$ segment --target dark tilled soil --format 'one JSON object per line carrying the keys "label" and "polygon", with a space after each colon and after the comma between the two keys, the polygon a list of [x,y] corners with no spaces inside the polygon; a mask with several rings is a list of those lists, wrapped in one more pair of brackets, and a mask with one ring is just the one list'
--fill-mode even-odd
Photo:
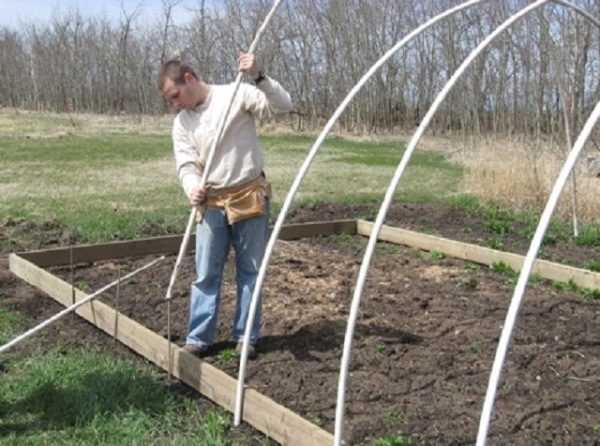
{"label": "dark tilled soil", "polygon": [[[474,443],[491,365],[512,292],[511,279],[484,267],[403,247],[382,243],[374,256],[362,302],[353,347],[343,436],[348,444],[372,445],[375,439],[393,434],[410,437],[415,444],[457,445]],[[358,236],[307,239],[276,244],[265,286],[263,330],[258,359],[249,363],[247,384],[332,432],[340,363],[348,311],[366,240]],[[547,282],[529,285],[505,366],[491,427],[489,444],[498,445],[593,445],[600,444],[600,302],[584,300],[576,294],[558,290]],[[388,224],[483,244],[495,235],[480,216],[436,205],[396,205],[389,213]],[[174,256],[121,287],[118,310],[166,336],[164,293],[174,264]],[[6,273],[6,260],[3,256],[0,263],[2,305],[26,315],[28,327],[60,310],[58,304]],[[128,351],[88,324],[70,317],[44,332],[44,342],[77,345],[93,344],[127,356]],[[237,363],[219,359],[218,352],[231,347],[229,336],[235,297],[234,269],[230,261],[224,285],[218,340],[207,360],[237,377]],[[119,268],[123,271],[150,262],[150,258],[76,266],[75,283],[93,290],[117,278]],[[182,265],[172,304],[172,335],[176,343],[183,344],[186,332],[188,289],[194,273],[190,258]],[[297,222],[373,216],[373,206],[348,207],[323,205],[294,211],[289,220]],[[559,241],[544,248],[544,257],[556,259],[567,258],[578,266],[591,259],[600,259],[598,249],[575,247]],[[518,246],[524,253],[529,243],[516,228],[502,239],[505,247]],[[53,272],[67,278],[71,275],[67,267]],[[102,299],[116,307],[115,297],[109,293]],[[244,444],[257,444],[249,437],[239,437]],[[61,229],[49,228],[45,235]]]}

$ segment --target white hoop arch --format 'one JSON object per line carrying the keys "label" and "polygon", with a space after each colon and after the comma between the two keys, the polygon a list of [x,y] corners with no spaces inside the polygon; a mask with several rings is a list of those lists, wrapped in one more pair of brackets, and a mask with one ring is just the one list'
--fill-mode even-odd
{"label": "white hoop arch", "polygon": [[[472,52],[455,72],[434,101],[409,144],[389,186],[373,227],[371,235],[362,262],[353,297],[344,344],[338,389],[336,412],[334,446],[340,446],[343,427],[344,400],[349,362],[353,336],[361,297],[374,249],[386,215],[402,175],[416,147],[440,105],[463,72],[477,56],[486,47],[502,32],[513,23],[535,9],[552,2],[574,9],[578,13],[589,19],[596,25],[600,27],[600,22],[580,8],[564,0],[538,0],[517,12],[491,33]],[[488,404],[490,412],[494,402]],[[503,367],[500,363],[499,370]]]}
{"label": "white hoop arch", "polygon": [[531,11],[549,2],[551,0],[538,0],[510,17],[485,38],[467,57],[445,85],[432,104],[409,143],[388,187],[383,201],[376,218],[361,265],[354,292],[345,336],[338,387],[334,439],[334,446],[340,446],[343,428],[345,395],[350,355],[358,311],[368,271],[378,237],[382,227],[388,210],[400,180],[416,147],[441,104],[457,81],[471,63],[495,38],[513,23]]}
{"label": "white hoop arch", "polygon": [[589,136],[600,116],[600,102],[598,102],[579,135],[564,164],[554,185],[541,217],[523,264],[511,301],[497,349],[483,406],[477,439],[477,446],[484,446],[487,441],[487,435],[496,392],[502,369],[524,293],[537,255],[551,218],[567,180]]}
{"label": "white hoop arch", "polygon": [[333,126],[354,97],[377,70],[394,54],[420,33],[444,18],[486,0],[469,0],[455,7],[451,8],[436,16],[414,30],[400,41],[380,58],[363,76],[338,107],[327,123],[306,157],[287,195],[274,226],[263,257],[252,298],[245,330],[242,352],[240,359],[234,417],[234,426],[240,425],[243,405],[244,386],[247,362],[247,356],[250,331],[256,314],[258,299],[266,273],[266,269],[270,260],[272,252],[285,218],[297,191],[312,162],[317,154],[323,142]]}
{"label": "white hoop arch", "polygon": [[[234,426],[240,425],[241,419],[245,374],[247,363],[247,357],[249,333],[249,328],[253,323],[256,311],[258,296],[260,292],[272,251],[286,215],[303,178],[307,172],[325,138],[341,114],[349,103],[375,71],[392,55],[418,34],[442,19],[461,10],[486,0],[471,0],[448,10],[430,20],[416,29],[391,49],[377,62],[371,68],[355,86],[333,114],[307,156],[287,195],[270,237],[260,269],[251,303],[250,312],[246,325],[239,371],[234,420]],[[600,22],[584,10],[563,0],[548,0],[537,2],[535,8],[550,1],[570,7],[580,14],[588,18],[600,27]],[[527,10],[534,9],[531,5]]]}
{"label": "white hoop arch", "polygon": [[[570,152],[557,178],[541,216],[526,256],[512,297],[496,352],[482,410],[478,432],[476,446],[484,446],[487,442],[487,437],[496,394],[504,362],[510,343],[524,294],[535,260],[554,211],[567,180],[572,171],[581,152],[600,116],[600,102],[598,102],[584,126]],[[600,22],[584,10],[564,0],[554,0],[555,3],[572,8],[600,28]]]}

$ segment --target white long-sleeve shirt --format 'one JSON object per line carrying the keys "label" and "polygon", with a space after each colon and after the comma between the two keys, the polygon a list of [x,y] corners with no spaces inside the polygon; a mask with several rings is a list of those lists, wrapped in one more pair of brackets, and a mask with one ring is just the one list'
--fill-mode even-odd
{"label": "white long-sleeve shirt", "polygon": [[[258,143],[255,121],[255,117],[261,120],[269,118],[275,114],[291,111],[293,107],[290,96],[277,81],[267,77],[256,86],[241,83],[229,113],[228,124],[224,130],[221,142],[216,148],[214,157],[208,173],[207,182],[216,190],[226,187],[237,186],[253,180],[261,174],[264,165],[262,153]],[[201,185],[201,179],[208,155],[216,137],[221,119],[224,115],[234,89],[234,83],[225,85],[210,85],[211,89],[206,101],[193,110],[183,110],[179,112],[174,121],[172,134],[177,174],[186,195],[190,196],[192,190]]]}

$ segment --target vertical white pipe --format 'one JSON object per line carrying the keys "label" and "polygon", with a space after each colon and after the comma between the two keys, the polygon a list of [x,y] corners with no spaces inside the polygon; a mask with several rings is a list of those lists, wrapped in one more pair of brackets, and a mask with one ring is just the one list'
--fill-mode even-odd
{"label": "vertical white pipe", "polygon": [[[487,442],[487,436],[498,384],[501,376],[502,369],[524,293],[533,265],[551,217],[569,175],[572,171],[581,151],[600,115],[600,102],[595,108],[571,150],[556,181],[533,238],[511,300],[496,353],[484,401],[477,438],[476,446],[485,446]],[[581,8],[565,0],[552,0],[553,2],[572,9],[589,20],[600,29],[600,21]]]}
{"label": "vertical white pipe", "polygon": [[336,110],[327,123],[309,152],[294,181],[287,195],[270,236],[256,282],[245,330],[242,353],[240,360],[234,418],[234,425],[238,426],[241,421],[242,404],[247,360],[247,351],[251,329],[256,313],[258,300],[272,251],[282,227],[285,218],[298,189],[312,162],[329,132],[354,97],[377,70],[394,54],[416,36],[431,26],[444,18],[486,0],[470,0],[450,9],[428,21],[414,30],[389,50],[372,66],[352,89]]}
{"label": "vertical white pipe", "polygon": [[144,270],[152,266],[166,257],[162,256],[124,276],[119,278],[79,301],[61,311],[55,315],[39,324],[1,347],[0,348],[0,354],[13,346],[29,337],[54,322],[83,305],[89,302],[105,291]]}
{"label": "vertical white pipe", "polygon": [[[232,105],[240,85],[243,73],[239,72],[234,82],[234,88],[232,93],[226,110],[219,123],[217,136],[214,140],[209,152],[201,180],[201,187],[205,185],[213,162],[217,147],[227,126],[227,122]],[[172,295],[172,289],[174,285],[178,271],[179,266],[184,255],[192,230],[195,219],[196,209],[194,206],[190,213],[179,252],[166,294],[165,299],[171,299]],[[254,52],[260,38],[272,16],[282,0],[276,0],[273,6],[262,25],[258,31],[248,50],[249,53]]]}
{"label": "vertical white pipe", "polygon": [[340,446],[342,434],[346,385],[353,338],[360,302],[370,263],[379,234],[399,182],[406,167],[417,145],[437,110],[456,82],[472,62],[494,39],[508,27],[526,14],[548,2],[550,0],[539,0],[522,9],[504,22],[483,40],[469,55],[453,75],[438,95],[422,121],[410,142],[387,190],[373,227],[360,269],[352,301],[344,343],[337,397],[334,442],[334,446]]}
{"label": "vertical white pipe", "polygon": [[[579,233],[577,212],[578,208],[577,197],[577,185],[575,173],[573,173],[572,176],[573,189],[572,198],[572,208],[573,232],[575,237],[577,237]],[[600,28],[600,21],[583,9],[565,0],[552,0],[556,3],[573,9],[579,14],[591,21],[595,25]],[[565,120],[565,124],[567,143],[568,151],[572,148],[571,142],[570,127],[567,110],[564,108],[565,104],[563,99],[563,112]],[[564,89],[561,89],[561,97],[564,96]]]}
{"label": "vertical white pipe", "polygon": [[597,122],[600,116],[600,101],[595,107],[568,156],[554,185],[533,238],[516,285],[497,349],[482,411],[477,439],[477,446],[485,446],[487,439],[487,435],[496,392],[506,354],[510,341],[524,292],[526,286],[545,233],[550,222],[551,217],[570,174],[584,145]]}
{"label": "vertical white pipe", "polygon": [[[217,135],[210,149],[201,180],[201,187],[205,186],[217,147],[227,126],[227,122],[231,108],[240,85],[243,73],[239,72],[236,78],[234,88],[232,93],[226,110],[219,124]],[[189,215],[188,220],[176,262],[170,279],[168,288],[165,297],[166,301],[170,301],[172,294],[172,290],[175,283],[179,268],[185,253],[191,235],[195,220],[196,212],[196,208],[192,207]],[[249,53],[253,53],[260,39],[268,24],[282,0],[276,0],[256,34],[248,50]],[[167,305],[168,317],[168,368],[170,372],[172,367],[171,346],[170,319],[170,305]]]}

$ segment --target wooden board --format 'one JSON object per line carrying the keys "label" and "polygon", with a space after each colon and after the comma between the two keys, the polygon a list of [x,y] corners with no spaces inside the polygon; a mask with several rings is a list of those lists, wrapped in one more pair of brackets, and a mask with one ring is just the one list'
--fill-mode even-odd
{"label": "wooden board", "polygon": [[[243,419],[268,436],[283,445],[311,446],[332,445],[334,436],[253,389],[248,388],[244,395]],[[93,301],[80,307],[76,311],[79,315],[163,369],[168,371],[168,341],[161,336],[99,301]],[[233,411],[235,406],[236,386],[237,380],[231,377],[217,368],[187,353],[181,348],[172,343],[172,375],[184,382],[224,408]],[[16,254],[10,254],[9,259],[10,271],[30,284],[47,293],[61,304],[69,307],[72,303],[72,289],[71,285]],[[79,290],[75,290],[76,302],[88,296]]]}
{"label": "wooden board", "polygon": [[[71,247],[32,251],[19,253],[21,257],[28,260],[41,267],[67,265],[71,263],[71,255],[73,263],[84,263],[112,259],[158,254],[173,254],[179,251],[182,241],[183,235],[173,235],[107,243],[75,246]],[[280,239],[291,240],[300,238],[341,233],[356,234],[356,220],[339,220],[335,221],[284,225],[280,233]],[[189,252],[194,249],[195,238],[191,237],[187,248]]]}
{"label": "wooden board", "polygon": [[[501,261],[507,264],[516,271],[521,270],[525,257],[517,254],[509,253],[475,245],[383,225],[379,236],[379,240],[405,245],[429,251],[438,251],[450,256],[486,265],[490,265]],[[532,271],[544,278],[560,282],[567,282],[571,280],[580,287],[600,289],[600,273],[568,266],[543,260],[536,260]],[[366,236],[370,236],[374,223],[362,220],[357,220],[357,233]]]}

